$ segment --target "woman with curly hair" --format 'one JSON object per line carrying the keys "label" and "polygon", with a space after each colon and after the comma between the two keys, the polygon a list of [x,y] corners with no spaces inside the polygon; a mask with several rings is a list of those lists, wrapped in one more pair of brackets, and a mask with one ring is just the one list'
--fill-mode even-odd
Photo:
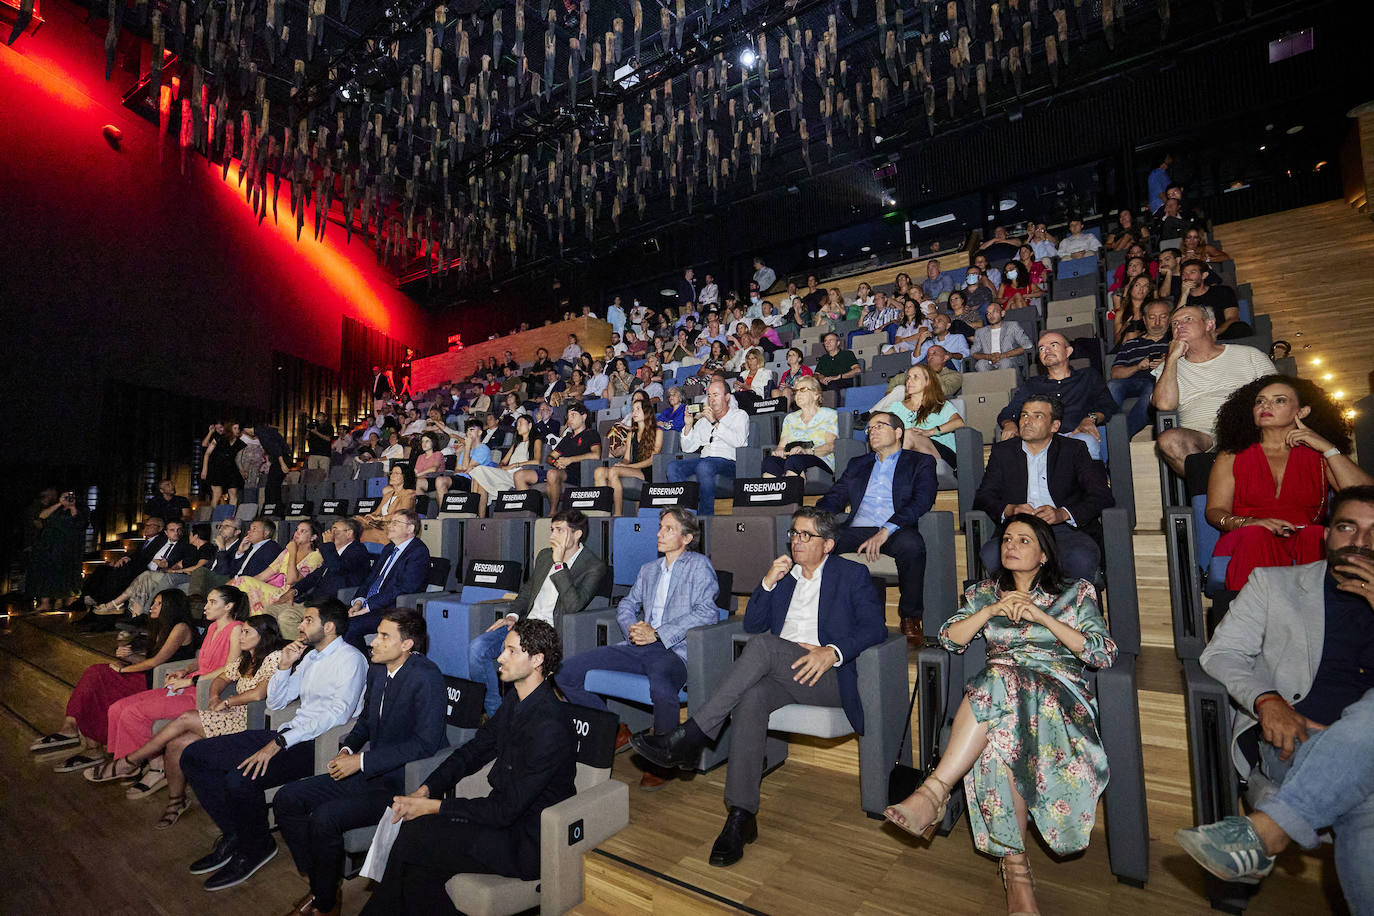
{"label": "woman with curly hair", "polygon": [[1213,556],[1230,558],[1225,577],[1225,589],[1236,591],[1243,587],[1254,568],[1313,563],[1323,558],[1324,527],[1329,491],[1374,483],[1346,454],[1350,447],[1349,425],[1338,405],[1318,386],[1307,380],[1272,373],[1237,389],[1220,408],[1216,430],[1218,453],[1209,476],[1205,518],[1222,533]]}

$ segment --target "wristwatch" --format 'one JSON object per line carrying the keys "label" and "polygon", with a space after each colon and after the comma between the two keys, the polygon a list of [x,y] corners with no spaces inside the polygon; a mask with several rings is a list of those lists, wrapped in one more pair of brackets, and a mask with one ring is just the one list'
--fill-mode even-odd
{"label": "wristwatch", "polygon": [[274,736],[273,740],[277,747],[284,750],[287,746],[287,740],[284,732],[277,732]]}

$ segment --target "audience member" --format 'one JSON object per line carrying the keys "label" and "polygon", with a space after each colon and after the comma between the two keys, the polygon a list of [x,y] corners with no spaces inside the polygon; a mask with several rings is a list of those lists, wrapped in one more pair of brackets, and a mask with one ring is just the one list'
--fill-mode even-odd
{"label": "audience member", "polygon": [[186,497],[177,495],[175,484],[170,480],[162,480],[158,487],[158,494],[147,500],[144,514],[161,518],[166,522],[177,521],[190,522],[192,517],[192,506]]}
{"label": "audience member", "polygon": [[383,488],[381,500],[373,511],[356,517],[363,528],[363,541],[369,543],[386,543],[389,538],[389,521],[400,512],[414,510],[416,496],[413,470],[407,465],[392,466],[388,474],[388,484]]}
{"label": "audience member", "polygon": [[1109,315],[1113,322],[1111,350],[1118,350],[1124,342],[1144,332],[1144,310],[1146,305],[1155,298],[1154,286],[1147,275],[1139,275],[1130,280],[1121,293],[1114,297],[1113,307]]}
{"label": "audience member", "polygon": [[944,349],[949,356],[961,358],[970,356],[968,340],[961,334],[952,332],[950,316],[942,312],[937,312],[930,318],[931,326],[929,330],[922,328],[918,333],[919,346],[912,359],[913,364],[923,363],[930,348],[937,345]]}
{"label": "audience member", "polygon": [[[1108,763],[1098,727],[1096,703],[1085,669],[1112,666],[1118,651],[1097,605],[1094,584],[1063,573],[1048,523],[1032,514],[1010,516],[1000,535],[1001,572],[967,589],[964,606],[941,627],[938,640],[946,650],[960,654],[979,635],[987,642],[988,664],[967,683],[939,764],[913,795],[886,810],[886,818],[906,831],[930,838],[944,816],[951,789],[961,778],[967,791],[967,810],[975,845],[982,852],[998,859],[1011,912],[1036,912],[1034,884],[1027,855],[1026,830],[1031,817],[1056,856],[1082,851],[1089,843],[1098,801],[1108,781]],[[1052,716],[1037,714],[1050,709],[1058,711]]]}
{"label": "audience member", "polygon": [[303,617],[306,602],[336,596],[343,589],[356,590],[367,577],[372,565],[372,555],[360,541],[361,527],[354,519],[337,519],[322,536],[318,547],[322,564],[299,581],[268,609],[276,618],[283,634],[294,635]]}
{"label": "audience member", "polygon": [[1169,319],[1173,304],[1163,299],[1153,299],[1147,303],[1143,311],[1143,333],[1122,343],[1117,351],[1108,382],[1108,388],[1119,407],[1125,411],[1127,399],[1135,399],[1127,415],[1128,432],[1131,437],[1150,424],[1149,411],[1155,380],[1153,370],[1162,365],[1167,355],[1170,344]]}
{"label": "audience member", "polygon": [[962,336],[971,337],[976,326],[984,320],[987,306],[998,300],[998,287],[976,266],[971,266],[967,269],[964,286],[951,292],[947,302],[954,331]]}
{"label": "audience member", "polygon": [[941,387],[947,398],[957,396],[962,388],[962,374],[950,365],[951,360],[949,352],[942,346],[937,344],[931,346],[926,353],[925,364],[935,371],[940,381]]}
{"label": "audience member", "polygon": [[328,471],[331,464],[332,445],[335,434],[334,426],[328,422],[328,414],[322,411],[306,426],[307,440],[307,468]]}
{"label": "audience member", "polygon": [[433,483],[437,498],[441,500],[451,485],[451,477],[446,476],[446,458],[440,449],[448,440],[438,433],[426,432],[420,436],[420,450],[413,463],[413,470],[416,477],[416,486],[417,494],[427,493]]}
{"label": "audience member", "polygon": [[921,285],[921,292],[926,300],[943,301],[955,287],[955,278],[949,273],[942,273],[939,260],[932,259],[926,263],[926,278]]}
{"label": "audience member", "polygon": [[924,606],[925,544],[918,527],[920,518],[932,508],[937,490],[935,459],[930,455],[902,449],[905,424],[894,412],[871,412],[866,431],[871,451],[851,459],[828,492],[817,502],[817,508],[831,514],[836,553],[857,552],[871,565],[881,553],[894,558],[898,570],[900,628],[909,641],[920,641]]}
{"label": "audience member", "polygon": [[[76,607],[75,599],[83,592],[82,562],[88,513],[79,505],[75,492],[67,491],[59,497],[56,487],[46,487],[26,514],[25,546],[28,553],[25,575],[25,588],[27,595],[38,611],[50,611],[59,604]],[[124,577],[110,577],[119,582]]]}
{"label": "audience member", "polygon": [[698,515],[714,515],[715,492],[720,483],[734,480],[737,450],[747,444],[749,433],[749,418],[733,401],[723,380],[715,379],[707,385],[708,400],[704,410],[686,413],[683,433],[680,440],[681,451],[697,455],[669,462],[667,470],[669,482],[679,483],[695,478],[699,486]]}
{"label": "audience member", "polygon": [[[996,524],[1019,514],[1033,515],[1051,526],[1064,573],[1073,578],[1095,581],[1102,555],[1096,539],[1102,510],[1115,505],[1102,464],[1094,460],[1082,440],[1060,435],[1064,405],[1051,395],[1031,394],[1019,403],[1017,436],[1005,438],[992,446],[984,476],[974,496],[974,508],[988,514]],[[979,555],[989,572],[998,569],[999,545],[995,538],[982,545]]]}
{"label": "audience member", "polygon": [[1109,250],[1120,251],[1127,250],[1130,246],[1143,243],[1149,236],[1148,226],[1142,225],[1136,225],[1133,212],[1127,208],[1122,208],[1118,211],[1116,224],[1109,232],[1103,247]]}
{"label": "audience member", "polygon": [[600,459],[602,452],[601,437],[595,428],[588,425],[589,413],[584,403],[574,401],[566,407],[567,429],[557,446],[548,452],[547,460],[550,467],[524,468],[515,472],[514,478],[517,489],[525,489],[542,477],[546,483],[550,511],[557,511],[564,482],[574,486],[581,486],[581,461],[587,459]]}
{"label": "audience member", "polygon": [[976,330],[969,355],[974,361],[973,367],[975,371],[989,371],[1004,368],[1025,368],[1027,364],[1026,354],[1032,349],[1032,343],[1022,326],[1017,322],[1003,324],[1004,311],[1000,303],[989,303],[986,314],[986,324]]}
{"label": "audience member", "polygon": [[375,632],[384,613],[396,606],[396,600],[400,595],[422,593],[428,584],[430,554],[427,545],[417,537],[419,530],[419,517],[413,510],[402,510],[393,514],[388,523],[389,543],[378,558],[367,578],[359,587],[346,611],[349,621],[343,634],[344,640],[361,652],[365,649],[365,637]]}
{"label": "audience member", "polygon": [[826,334],[822,341],[825,352],[816,362],[814,374],[824,390],[833,391],[844,389],[852,386],[862,371],[857,359],[851,350],[841,349],[839,336],[832,331]]}
{"label": "audience member", "polygon": [[773,286],[776,281],[776,274],[772,269],[766,266],[761,258],[755,257],[753,261],[754,269],[752,280],[757,285],[759,293],[765,293]]}
{"label": "audience member", "polygon": [[731,742],[725,789],[727,820],[710,853],[709,863],[722,868],[741,860],[745,845],[755,840],[769,716],[776,709],[794,703],[812,706],[842,707],[854,731],[862,736],[866,725],[858,689],[856,660],[864,650],[886,639],[883,607],[865,566],[831,554],[837,550],[835,521],[828,512],[805,506],[794,513],[788,536],[790,553],[778,556],[748,601],[743,623],[744,632],[754,634],[711,697],[686,721],[666,734],[638,733],[631,744],[645,758],[662,767],[694,768],[700,751],[731,720]]}
{"label": "audience member", "polygon": [[908,352],[916,349],[921,340],[921,330],[930,327],[922,312],[921,306],[913,299],[902,299],[902,315],[890,334],[892,342],[882,348],[882,353]]}
{"label": "audience member", "polygon": [[902,448],[923,453],[945,461],[951,471],[957,473],[957,460],[953,431],[966,425],[963,418],[944,394],[938,374],[926,364],[909,367],[904,378],[904,397],[886,408],[903,422],[905,429],[902,439]]}
{"label": "audience member", "polygon": [[804,476],[809,467],[819,468],[834,478],[834,444],[838,434],[838,415],[834,409],[821,406],[821,392],[819,383],[811,376],[801,376],[792,388],[796,409],[785,416],[778,445],[762,458],[761,472],[763,477],[779,477],[787,475]]}
{"label": "audience member", "polygon": [[764,366],[764,354],[758,347],[749,347],[742,352],[742,368],[739,376],[735,381],[734,397],[741,407],[746,408],[751,407],[754,402],[768,396],[772,379],[772,371]]}
{"label": "audience member", "polygon": [[1167,189],[1171,183],[1168,171],[1172,164],[1172,155],[1166,151],[1155,167],[1147,177],[1147,207],[1152,212],[1163,206]]}
{"label": "audience member", "polygon": [[[612,514],[617,517],[623,513],[623,480],[630,478],[652,483],[652,465],[654,457],[661,452],[663,441],[663,427],[653,418],[652,409],[645,401],[635,399],[631,405],[631,423],[627,440],[619,461],[606,467],[597,467],[594,472],[594,484],[598,487],[610,487],[612,491]],[[669,393],[677,392],[677,402],[681,407],[681,394],[679,389],[673,388]]]}
{"label": "audience member", "polygon": [[811,368],[804,365],[804,354],[799,347],[790,347],[787,352],[785,358],[788,367],[779,374],[776,385],[770,396],[787,398],[790,403],[794,401],[794,393],[796,382],[802,377],[814,374]]}
{"label": "audience member", "polygon": [[1105,446],[1100,428],[1118,411],[1117,404],[1101,375],[1092,368],[1074,369],[1068,363],[1074,351],[1064,336],[1057,332],[1048,332],[1041,335],[1037,349],[1044,374],[1027,378],[1014,390],[1010,403],[997,416],[1003,439],[1015,437],[1022,404],[1029,396],[1042,395],[1056,400],[1060,406],[1060,414],[1056,419],[1071,427],[1071,431],[1063,435],[1083,441],[1094,459],[1105,460]]}
{"label": "audience member", "polygon": [[1230,558],[1225,575],[1225,588],[1238,592],[1255,568],[1311,564],[1321,559],[1328,490],[1374,484],[1374,479],[1346,456],[1351,447],[1349,424],[1338,405],[1311,381],[1270,374],[1237,389],[1221,407],[1216,426],[1217,455],[1209,476],[1205,514],[1208,523],[1222,532],[1212,555]]}
{"label": "audience member", "polygon": [[168,540],[164,546],[170,548],[164,556],[154,556],[147,569],[138,576],[126,591],[112,601],[108,607],[117,608],[127,602],[127,610],[135,619],[146,614],[152,599],[155,595],[169,588],[188,590],[192,572],[213,565],[217,552],[213,543],[209,540],[210,526],[203,524],[194,525],[189,540],[184,541],[180,536],[183,523],[179,521],[167,524]]}
{"label": "audience member", "polygon": [[201,443],[204,450],[199,478],[211,488],[211,505],[219,505],[223,498],[231,505],[237,505],[244,479],[235,462],[236,455],[246,446],[241,440],[239,425],[231,421],[212,423]]}
{"label": "audience member", "polygon": [[1180,476],[1184,473],[1184,461],[1188,455],[1211,450],[1214,446],[1213,432],[1220,407],[1234,390],[1260,377],[1276,373],[1275,367],[1265,355],[1246,345],[1217,343],[1215,319],[1203,308],[1192,303],[1176,307],[1170,317],[1172,339],[1165,362],[1154,370],[1156,380],[1151,400],[1159,411],[1178,411],[1179,426],[1159,432],[1155,443],[1163,460]]}
{"label": "audience member", "polygon": [[299,699],[299,707],[291,719],[274,729],[252,730],[209,738],[191,744],[182,754],[182,769],[200,804],[222,832],[210,852],[189,865],[194,876],[214,872],[205,882],[206,890],[218,891],[241,884],[277,855],[277,846],[269,830],[265,790],[313,775],[314,739],[332,727],[344,724],[358,713],[368,665],[360,651],[344,642],[340,633],[349,625],[347,609],[336,599],[326,599],[309,608],[300,627],[301,638],[280,650],[279,669],[267,683],[267,709],[280,710]]}
{"label": "audience member", "polygon": [[473,492],[479,495],[479,515],[485,516],[489,497],[506,490],[518,489],[515,474],[522,470],[542,470],[541,464],[544,451],[544,442],[534,434],[532,419],[528,416],[522,416],[516,422],[515,430],[516,440],[496,466],[475,466],[470,471]]}
{"label": "audience member", "polygon": [[1222,340],[1236,339],[1251,336],[1254,332],[1250,325],[1240,320],[1239,306],[1234,289],[1218,281],[1212,273],[1210,265],[1200,260],[1190,259],[1184,261],[1182,267],[1182,281],[1179,308],[1192,305],[1206,310],[1216,323],[1216,338]]}
{"label": "audience member", "polygon": [[1230,255],[1208,241],[1202,230],[1196,227],[1192,227],[1183,234],[1179,252],[1181,259],[1185,262],[1195,259],[1208,263],[1232,260]]}
{"label": "audience member", "polygon": [[686,406],[683,392],[681,388],[675,385],[667,390],[665,398],[666,402],[656,421],[658,426],[661,430],[671,430],[680,432],[685,424],[685,416]]}
{"label": "audience member", "polygon": [[251,614],[267,613],[269,606],[275,605],[296,583],[322,565],[323,559],[318,547],[321,533],[321,527],[311,519],[297,523],[292,538],[270,565],[255,576],[240,575],[231,579],[229,584],[243,591],[248,597]]}

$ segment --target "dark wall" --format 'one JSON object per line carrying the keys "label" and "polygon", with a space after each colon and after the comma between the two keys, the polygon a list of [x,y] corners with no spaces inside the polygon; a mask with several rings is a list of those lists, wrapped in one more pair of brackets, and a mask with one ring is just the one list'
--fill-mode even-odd
{"label": "dark wall", "polygon": [[[339,368],[342,318],[349,315],[424,352],[438,345],[430,317],[392,286],[371,250],[357,240],[345,247],[342,230],[332,225],[324,243],[315,243],[307,230],[298,244],[284,189],[280,203],[281,225],[256,225],[231,168],[229,184],[200,156],[190,156],[183,176],[176,141],[120,105],[119,95],[133,80],[118,68],[109,84],[104,81],[103,20],[86,27],[82,10],[60,1],[42,6],[48,21],[39,32],[0,49],[0,234],[6,245],[0,303],[5,317],[8,433],[0,441],[0,463],[7,467],[93,464],[100,456],[93,422],[109,379],[217,401],[269,408],[275,349],[326,367]],[[124,132],[118,150],[105,143],[100,129],[109,122]]]}

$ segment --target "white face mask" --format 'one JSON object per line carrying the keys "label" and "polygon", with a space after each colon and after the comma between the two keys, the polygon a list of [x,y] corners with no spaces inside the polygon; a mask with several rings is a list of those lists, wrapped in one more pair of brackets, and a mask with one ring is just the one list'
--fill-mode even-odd
{"label": "white face mask", "polygon": [[968,285],[972,286],[977,284],[979,280],[979,274],[969,274],[966,279]]}
{"label": "white face mask", "polygon": [[1012,280],[1016,280],[1019,275],[1018,271],[1014,269],[1009,269],[1007,273],[1008,278]]}
{"label": "white face mask", "polygon": [[920,309],[923,316],[930,317],[934,312],[934,304],[927,302],[921,304]]}

